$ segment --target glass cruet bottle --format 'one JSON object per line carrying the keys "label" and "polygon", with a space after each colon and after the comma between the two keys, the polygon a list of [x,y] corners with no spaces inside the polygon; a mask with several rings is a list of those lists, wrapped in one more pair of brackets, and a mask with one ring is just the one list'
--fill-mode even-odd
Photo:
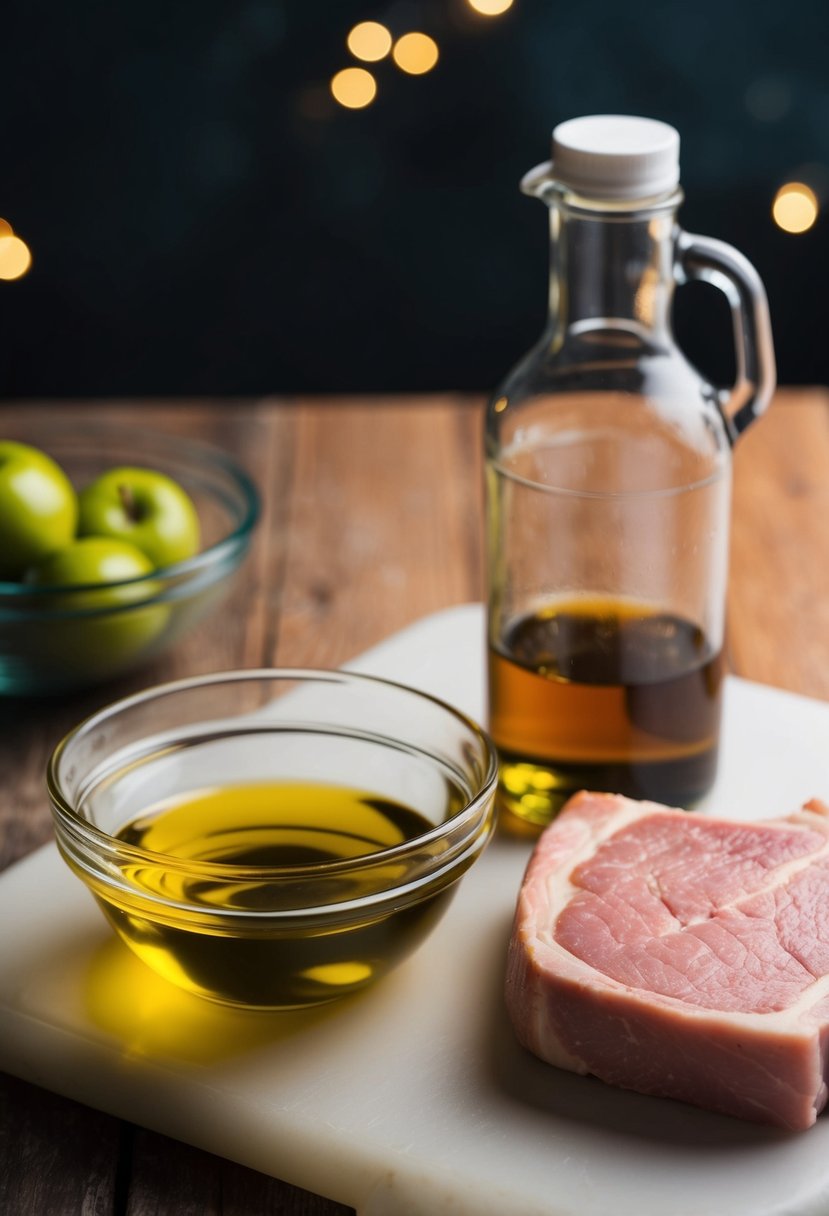
{"label": "glass cruet bottle", "polygon": [[[492,395],[486,418],[488,589],[489,724],[501,760],[501,804],[527,821],[547,823],[571,793],[584,787],[690,807],[710,788],[716,773],[721,703],[732,445],[743,429],[767,406],[776,382],[767,300],[758,275],[740,253],[719,241],[682,232],[675,217],[680,203],[677,132],[666,124],[643,118],[603,116],[571,120],[553,132],[553,161],[529,172],[521,188],[549,206],[551,230],[549,321],[541,338]],[[688,363],[671,334],[673,288],[691,279],[707,280],[726,293],[733,316],[737,379],[732,389],[718,392]]]}

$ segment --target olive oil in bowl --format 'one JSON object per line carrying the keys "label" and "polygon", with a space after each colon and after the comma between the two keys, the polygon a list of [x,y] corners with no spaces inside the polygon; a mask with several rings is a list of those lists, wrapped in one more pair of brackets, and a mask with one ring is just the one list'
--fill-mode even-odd
{"label": "olive oil in bowl", "polygon": [[57,842],[64,859],[93,894],[120,938],[156,972],[187,991],[221,1003],[252,1009],[289,1009],[327,1002],[364,987],[396,966],[421,943],[447,906],[458,882],[484,850],[493,830],[498,756],[482,728],[452,706],[409,687],[353,672],[283,668],[219,673],[163,685],[117,702],[83,721],[57,745],[48,764],[47,781]]}
{"label": "olive oil in bowl", "polygon": [[[196,993],[221,1002],[266,1008],[285,1008],[325,1002],[371,982],[418,945],[444,909],[451,890],[439,881],[431,893],[419,889],[416,901],[402,896],[392,908],[378,898],[391,887],[403,888],[423,857],[408,858],[405,846],[425,836],[423,848],[433,858],[447,848],[445,841],[428,838],[435,825],[419,812],[389,798],[342,786],[278,781],[200,790],[152,806],[117,831],[116,838],[126,846],[120,866],[123,884],[97,888],[94,893],[114,927],[135,953],[164,977]],[[447,781],[446,818],[465,804],[461,790]],[[321,911],[318,924],[307,912],[317,902]]]}

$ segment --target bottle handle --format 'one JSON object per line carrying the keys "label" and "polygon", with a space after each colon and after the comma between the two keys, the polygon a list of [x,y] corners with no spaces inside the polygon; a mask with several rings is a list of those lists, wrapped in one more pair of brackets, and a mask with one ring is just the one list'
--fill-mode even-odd
{"label": "bottle handle", "polygon": [[755,269],[743,255],[727,244],[716,239],[680,232],[676,244],[676,276],[679,284],[694,280],[708,282],[723,292],[728,300],[732,314],[737,373],[733,388],[719,393],[720,404],[732,443],[768,406],[776,385],[775,358],[767,298],[763,285]]}

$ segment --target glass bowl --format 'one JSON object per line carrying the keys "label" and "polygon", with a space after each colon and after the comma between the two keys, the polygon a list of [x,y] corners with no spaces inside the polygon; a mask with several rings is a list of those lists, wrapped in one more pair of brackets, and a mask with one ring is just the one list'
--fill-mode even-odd
{"label": "glass bowl", "polygon": [[93,894],[117,933],[135,953],[167,980],[215,1002],[247,1008],[285,1009],[320,1004],[362,988],[394,967],[422,942],[444,911],[461,876],[480,855],[493,829],[497,763],[493,745],[480,727],[447,704],[398,684],[346,672],[280,669],[224,673],[167,684],[117,702],[81,723],[56,747],[48,767],[48,785],[58,846],[67,863]]}
{"label": "glass bowl", "polygon": [[190,440],[106,422],[70,426],[50,421],[47,427],[31,424],[3,426],[2,437],[32,444],[54,457],[78,491],[107,469],[121,465],[143,466],[165,473],[183,486],[196,504],[202,536],[200,552],[194,557],[133,580],[87,586],[34,588],[18,582],[0,582],[0,695],[39,695],[89,686],[120,675],[153,659],[215,607],[229,588],[232,576],[247,552],[259,509],[257,491],[245,472],[220,451]]}

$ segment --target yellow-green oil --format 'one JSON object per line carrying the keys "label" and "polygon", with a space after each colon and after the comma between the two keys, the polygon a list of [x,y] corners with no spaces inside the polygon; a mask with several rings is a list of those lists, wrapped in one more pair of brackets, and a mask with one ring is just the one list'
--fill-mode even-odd
{"label": "yellow-green oil", "polygon": [[[414,861],[400,858],[381,862],[375,854],[419,837],[435,825],[422,814],[402,803],[364,791],[320,783],[275,782],[204,789],[151,806],[119,830],[118,839],[143,851],[139,861],[125,849],[120,867],[125,888],[93,883],[95,894],[116,930],[138,956],[167,979],[192,992],[227,1004],[263,1008],[292,1008],[330,1000],[368,984],[404,957],[420,942],[442,912],[450,892],[444,887],[426,888],[420,902],[395,901],[345,917],[338,916],[337,905],[403,884]],[[462,791],[447,781],[444,819],[463,805]],[[324,873],[324,864],[352,859],[352,864],[335,876]],[[316,906],[330,909],[320,917],[307,916],[302,910]],[[433,854],[445,847],[436,841],[428,847]],[[268,872],[279,866],[279,879]]]}

